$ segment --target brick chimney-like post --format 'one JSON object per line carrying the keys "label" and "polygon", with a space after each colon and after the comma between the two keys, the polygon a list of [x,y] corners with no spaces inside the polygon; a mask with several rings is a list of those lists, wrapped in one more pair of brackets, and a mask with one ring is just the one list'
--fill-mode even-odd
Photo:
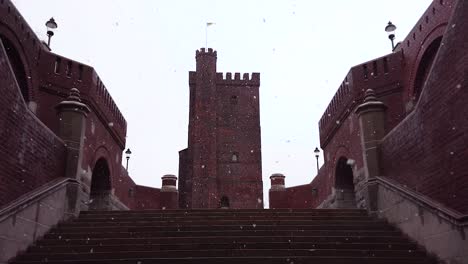
{"label": "brick chimney-like post", "polygon": [[368,209],[371,213],[377,211],[378,203],[378,187],[374,177],[381,175],[381,165],[379,161],[379,145],[382,139],[385,135],[385,114],[386,108],[385,104],[376,98],[375,93],[372,89],[368,89],[365,94],[365,98],[363,103],[357,107],[356,112],[359,117],[360,131],[365,173],[367,184],[367,196],[366,201]]}
{"label": "brick chimney-like post", "polygon": [[[80,93],[78,89],[72,88],[68,97],[57,105],[56,108],[59,119],[59,125],[58,136],[65,142],[67,152],[65,168],[65,177],[75,179],[80,182],[80,168],[82,159],[85,134],[86,121],[87,115],[90,111],[87,105],[81,102]],[[67,195],[69,203],[68,209],[73,215],[78,215],[80,210],[86,207],[80,208],[83,204],[79,202],[81,201],[87,200],[87,194],[83,193],[79,185],[70,185],[67,189]]]}
{"label": "brick chimney-like post", "polygon": [[288,203],[287,194],[285,186],[285,177],[284,175],[279,173],[275,173],[270,176],[271,183],[271,187],[269,191],[269,205],[270,209],[279,208],[286,208],[288,207]]}
{"label": "brick chimney-like post", "polygon": [[80,93],[78,89],[72,88],[68,97],[68,98],[61,102],[55,107],[58,113],[59,119],[59,127],[58,136],[65,142],[67,151],[66,170],[65,176],[79,180],[79,167],[81,163],[83,148],[87,115],[90,111],[87,105],[81,102]]}
{"label": "brick chimney-like post", "polygon": [[167,174],[169,175],[165,175],[162,177],[161,198],[161,207],[164,209],[178,209],[178,191],[176,185],[177,187],[177,178],[175,175],[171,175]]}

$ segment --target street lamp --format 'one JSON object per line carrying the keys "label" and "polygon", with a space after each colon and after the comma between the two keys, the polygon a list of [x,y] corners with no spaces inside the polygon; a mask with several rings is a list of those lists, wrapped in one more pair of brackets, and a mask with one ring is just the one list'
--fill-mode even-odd
{"label": "street lamp", "polygon": [[316,159],[317,170],[317,174],[318,174],[319,168],[319,164],[318,160],[320,151],[317,146],[314,151]]}
{"label": "street lamp", "polygon": [[45,24],[47,28],[48,43],[47,44],[50,49],[50,45],[51,37],[54,35],[54,31],[58,26],[53,17],[49,19]]}
{"label": "street lamp", "polygon": [[130,156],[132,153],[129,148],[125,151],[126,157],[126,169],[128,172],[128,165],[130,157]]}
{"label": "street lamp", "polygon": [[385,28],[385,30],[388,34],[389,39],[391,40],[392,46],[392,52],[394,51],[395,47],[394,43],[395,35],[395,31],[397,27],[396,27],[390,20]]}

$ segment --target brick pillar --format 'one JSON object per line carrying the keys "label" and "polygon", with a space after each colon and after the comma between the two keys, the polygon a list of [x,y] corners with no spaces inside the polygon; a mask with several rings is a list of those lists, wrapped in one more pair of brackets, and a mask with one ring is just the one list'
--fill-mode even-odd
{"label": "brick pillar", "polygon": [[279,173],[275,173],[270,176],[271,183],[271,187],[269,191],[269,205],[270,209],[281,208],[287,208],[288,206],[287,194],[285,186],[285,177],[284,175]]}
{"label": "brick pillar", "polygon": [[165,175],[162,177],[161,198],[161,207],[164,209],[178,209],[178,194],[179,194],[176,186],[177,182],[177,177],[174,175]]}
{"label": "brick pillar", "polygon": [[379,145],[382,139],[385,135],[385,114],[386,108],[385,104],[376,98],[375,93],[372,89],[368,89],[365,94],[365,98],[363,103],[357,107],[356,112],[359,118],[361,142],[363,153],[364,169],[365,177],[367,184],[367,191],[366,198],[367,208],[371,213],[377,211],[378,187],[374,177],[381,175],[381,165],[379,161]]}
{"label": "brick pillar", "polygon": [[67,99],[61,102],[55,107],[58,113],[59,119],[59,127],[58,136],[65,142],[67,150],[66,178],[67,177],[73,178],[79,180],[79,173],[78,169],[81,162],[85,131],[86,121],[87,115],[90,111],[89,107],[81,102],[80,93],[78,89],[72,88]]}
{"label": "brick pillar", "polygon": [[[67,151],[65,177],[72,178],[80,181],[80,170],[82,158],[85,132],[86,120],[87,115],[90,111],[87,105],[82,103],[80,97],[80,93],[78,89],[72,88],[68,97],[57,105],[56,108],[59,119],[59,125],[58,136],[65,142]],[[70,195],[69,199],[75,205],[69,205],[70,208],[74,208],[76,215],[80,209],[79,201],[84,199],[87,200],[84,196],[79,185],[74,185],[71,190],[67,189],[67,195]]]}

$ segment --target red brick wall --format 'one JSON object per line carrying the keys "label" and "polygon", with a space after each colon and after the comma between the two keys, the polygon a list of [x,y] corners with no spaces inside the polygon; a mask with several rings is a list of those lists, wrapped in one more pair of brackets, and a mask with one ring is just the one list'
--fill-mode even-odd
{"label": "red brick wall", "polygon": [[112,178],[114,189],[114,195],[118,197],[121,202],[131,209],[135,208],[137,201],[136,197],[137,197],[136,193],[137,191],[135,182],[129,177],[128,173],[124,167],[120,165],[120,174],[119,174]]}
{"label": "red brick wall", "polygon": [[312,208],[313,203],[312,200],[314,198],[312,194],[312,188],[310,184],[304,184],[306,185],[301,185],[293,187],[287,188],[287,189],[289,208]]}
{"label": "red brick wall", "polygon": [[[239,73],[235,73],[232,80],[223,80],[221,74],[218,74],[217,87],[217,159],[218,197],[224,196],[228,197],[232,208],[263,208],[263,192],[262,179],[260,131],[259,94],[259,76],[251,78],[258,78],[258,80],[251,81],[248,75],[243,76],[246,80],[242,81]],[[232,161],[233,155],[237,155],[237,161]]]}
{"label": "red brick wall", "polygon": [[161,205],[160,200],[161,194],[160,189],[145,186],[137,185],[135,187],[136,192],[135,195],[135,201],[134,206],[132,209],[138,210],[155,209],[161,209]]}
{"label": "red brick wall", "polygon": [[63,142],[59,139],[29,111],[23,99],[18,86],[9,65],[3,45],[0,45],[0,88],[1,92],[0,101],[0,201],[1,206],[42,185],[55,178],[64,176],[66,151]]}
{"label": "red brick wall", "polygon": [[179,208],[191,208],[191,198],[192,178],[191,180],[192,174],[191,169],[192,163],[190,159],[188,148],[183,150],[179,151],[179,180],[178,184],[179,196]]}
{"label": "red brick wall", "polygon": [[452,11],[455,0],[434,0],[407,36],[397,48],[397,51],[401,51],[404,55],[404,60],[405,66],[403,83],[402,84],[404,88],[402,99],[405,105],[412,100],[415,77],[419,63],[425,50],[434,39],[443,35]]}
{"label": "red brick wall", "polygon": [[393,179],[405,186],[430,197],[443,204],[462,213],[468,213],[468,114],[468,88],[468,82],[466,78],[468,71],[468,36],[465,31],[468,26],[468,2],[459,0],[459,9],[455,11],[454,16],[450,21],[440,49],[419,101],[414,110],[399,126],[386,136],[382,144],[382,159],[384,166],[384,175]]}

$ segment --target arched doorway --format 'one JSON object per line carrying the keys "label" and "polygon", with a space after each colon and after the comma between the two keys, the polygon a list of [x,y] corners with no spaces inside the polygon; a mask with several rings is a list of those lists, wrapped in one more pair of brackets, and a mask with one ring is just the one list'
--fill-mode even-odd
{"label": "arched doorway", "polygon": [[0,35],[0,38],[6,51],[7,55],[9,61],[20,89],[23,97],[26,103],[30,101],[29,94],[28,83],[28,79],[23,62],[20,55],[18,51],[12,43],[12,42],[2,35]]}
{"label": "arched doorway", "polygon": [[334,187],[335,191],[335,200],[333,204],[333,208],[356,208],[355,193],[354,188],[353,175],[353,171],[351,166],[348,161],[348,158],[344,157],[340,157],[337,163],[335,173],[335,183]]}
{"label": "arched doorway", "polygon": [[419,64],[415,79],[413,93],[413,99],[415,103],[418,101],[421,93],[431,69],[436,57],[438,51],[440,47],[442,39],[442,36],[435,39],[428,47],[424,53]]}
{"label": "arched doorway", "polygon": [[90,196],[90,201],[89,210],[112,210],[111,201],[111,189],[110,172],[107,161],[103,158],[100,158],[96,163],[93,170],[92,174]]}

